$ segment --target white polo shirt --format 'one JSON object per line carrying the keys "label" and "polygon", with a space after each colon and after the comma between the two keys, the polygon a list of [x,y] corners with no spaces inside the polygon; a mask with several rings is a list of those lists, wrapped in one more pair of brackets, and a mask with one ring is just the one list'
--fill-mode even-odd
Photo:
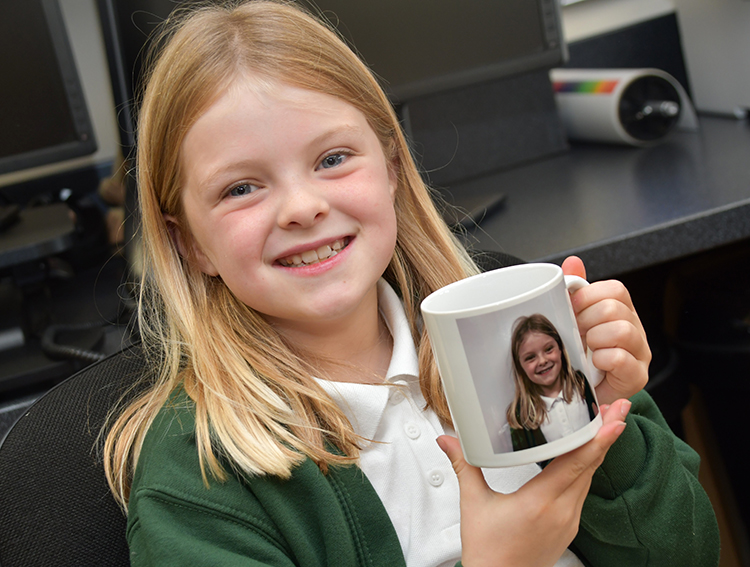
{"label": "white polo shirt", "polygon": [[[426,405],[418,384],[418,358],[401,301],[393,290],[383,279],[378,284],[379,308],[393,338],[393,353],[384,385],[319,381],[342,409],[358,434],[375,442],[367,444],[361,451],[360,466],[376,490],[396,530],[408,567],[451,567],[460,559],[461,553],[458,482],[449,460],[436,443],[436,438],[444,433],[455,435],[451,428],[443,428],[433,410],[422,410]],[[508,493],[516,490],[540,471],[536,464],[512,468],[482,469],[490,487],[499,492]],[[583,567],[575,555],[567,550],[555,567]]]}
{"label": "white polo shirt", "polygon": [[570,403],[566,403],[561,392],[557,397],[553,398],[541,396],[542,400],[545,404],[547,416],[541,426],[541,430],[547,442],[552,442],[577,431],[586,425],[591,421],[586,402],[578,392],[574,392],[574,397]]}

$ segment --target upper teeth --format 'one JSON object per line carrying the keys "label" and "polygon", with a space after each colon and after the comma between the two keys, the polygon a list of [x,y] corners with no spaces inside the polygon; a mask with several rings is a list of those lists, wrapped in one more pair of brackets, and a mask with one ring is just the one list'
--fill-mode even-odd
{"label": "upper teeth", "polygon": [[278,262],[284,266],[296,266],[313,264],[331,257],[335,256],[341,249],[345,247],[346,243],[344,239],[339,239],[329,244],[323,245],[318,248],[305,251],[300,254],[296,254],[280,259]]}

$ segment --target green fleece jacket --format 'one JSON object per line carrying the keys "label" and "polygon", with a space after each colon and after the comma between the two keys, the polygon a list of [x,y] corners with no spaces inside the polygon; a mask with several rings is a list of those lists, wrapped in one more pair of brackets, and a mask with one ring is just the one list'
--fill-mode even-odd
{"label": "green fleece jacket", "polygon": [[[181,392],[162,410],[147,435],[134,478],[130,500],[127,536],[133,566],[299,566],[303,567],[396,566],[405,564],[395,530],[373,487],[358,466],[334,467],[326,476],[309,460],[298,467],[288,481],[267,477],[248,478],[238,473],[222,484],[214,480],[206,489],[201,477],[194,437],[194,421],[189,398]],[[698,455],[673,435],[650,397],[644,392],[634,396],[627,427],[596,473],[583,509],[579,532],[571,548],[587,566],[599,567],[710,567],[718,564],[719,540],[717,524],[709,500],[697,480]]]}

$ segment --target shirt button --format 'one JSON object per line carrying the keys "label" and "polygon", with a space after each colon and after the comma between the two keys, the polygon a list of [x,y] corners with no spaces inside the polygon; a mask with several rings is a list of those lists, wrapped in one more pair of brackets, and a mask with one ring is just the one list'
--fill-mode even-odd
{"label": "shirt button", "polygon": [[421,431],[417,424],[411,422],[407,422],[404,427],[405,432],[408,437],[412,439],[417,439],[421,435]]}
{"label": "shirt button", "polygon": [[444,480],[443,474],[438,470],[434,470],[428,474],[428,481],[432,486],[437,487],[441,486]]}
{"label": "shirt button", "polygon": [[394,390],[391,394],[389,399],[389,403],[393,405],[397,405],[405,399],[404,394],[397,390]]}

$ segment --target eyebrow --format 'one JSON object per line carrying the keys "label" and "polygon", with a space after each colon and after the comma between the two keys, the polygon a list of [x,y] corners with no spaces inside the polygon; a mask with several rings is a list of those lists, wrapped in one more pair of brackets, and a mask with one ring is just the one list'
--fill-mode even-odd
{"label": "eyebrow", "polygon": [[308,145],[313,146],[324,143],[330,139],[342,135],[347,135],[351,134],[360,136],[364,134],[360,127],[353,124],[344,124],[335,127],[323,132],[311,140]]}
{"label": "eyebrow", "polygon": [[[200,187],[211,187],[220,182],[216,181],[236,169],[245,169],[254,167],[260,160],[249,156],[248,158],[235,161],[221,166],[212,171],[200,181]],[[338,136],[351,135],[355,135],[359,136],[363,135],[363,130],[359,126],[349,123],[334,127],[321,133],[310,140],[307,146],[314,147],[325,143],[329,140]]]}

